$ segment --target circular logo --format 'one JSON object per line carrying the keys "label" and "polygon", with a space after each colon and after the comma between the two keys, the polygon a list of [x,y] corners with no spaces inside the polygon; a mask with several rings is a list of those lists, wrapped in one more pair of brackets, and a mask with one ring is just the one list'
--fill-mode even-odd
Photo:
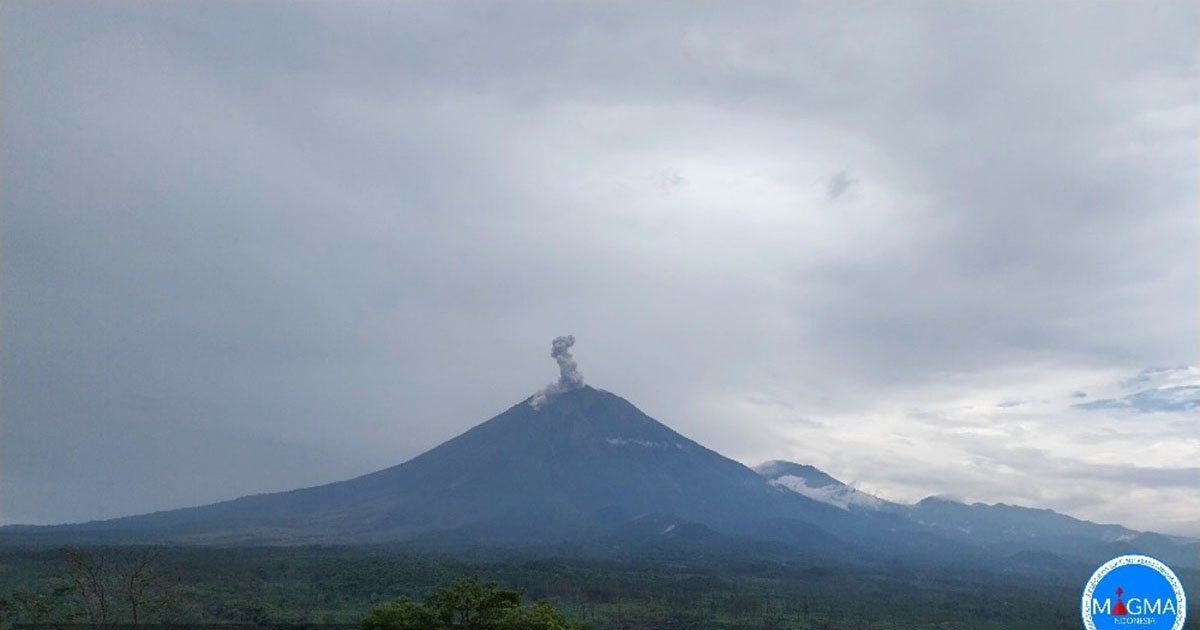
{"label": "circular logo", "polygon": [[1081,610],[1085,630],[1129,630],[1135,628],[1158,630],[1182,630],[1186,616],[1186,597],[1179,579],[1171,569],[1156,559],[1142,555],[1124,555],[1110,560],[1097,569],[1087,583],[1082,595]]}

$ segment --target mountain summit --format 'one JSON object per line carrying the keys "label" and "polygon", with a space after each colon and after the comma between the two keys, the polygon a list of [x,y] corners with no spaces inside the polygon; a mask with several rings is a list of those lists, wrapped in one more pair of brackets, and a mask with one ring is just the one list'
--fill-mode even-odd
{"label": "mountain summit", "polygon": [[705,448],[646,415],[623,398],[587,385],[552,395],[535,406],[533,397],[409,462],[348,482],[395,503],[394,509],[371,524],[372,531],[401,534],[469,527],[483,537],[538,537],[588,528],[597,522],[636,517],[648,513],[667,513],[720,526],[732,526],[753,516],[764,517],[777,512],[781,494],[746,467]]}

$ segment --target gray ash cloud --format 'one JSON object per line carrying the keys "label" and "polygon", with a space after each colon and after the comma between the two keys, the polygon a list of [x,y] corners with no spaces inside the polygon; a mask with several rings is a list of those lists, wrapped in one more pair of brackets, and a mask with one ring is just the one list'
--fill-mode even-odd
{"label": "gray ash cloud", "polygon": [[557,381],[548,385],[534,395],[530,401],[530,405],[536,409],[540,408],[552,396],[581,387],[584,383],[583,377],[573,356],[570,351],[576,341],[573,335],[557,336],[552,342],[552,348],[550,356],[555,359],[559,367],[560,375]]}

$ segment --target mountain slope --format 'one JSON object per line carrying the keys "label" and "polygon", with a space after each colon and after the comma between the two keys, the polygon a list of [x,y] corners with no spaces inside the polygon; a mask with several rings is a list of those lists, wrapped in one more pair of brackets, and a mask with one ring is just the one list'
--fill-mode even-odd
{"label": "mountain slope", "polygon": [[967,504],[937,497],[929,497],[910,507],[910,516],[922,524],[950,536],[971,536],[1005,542],[1045,540],[1050,544],[1061,538],[1106,542],[1113,542],[1132,539],[1138,533],[1119,525],[1105,525],[1077,519],[1046,509],[1034,509],[1000,503],[990,505],[982,503]]}
{"label": "mountain slope", "polygon": [[1138,531],[1114,524],[1100,524],[1075,518],[1047,509],[1037,509],[1005,504],[963,503],[930,496],[909,508],[909,517],[923,526],[945,537],[1003,551],[1029,550],[1051,552],[1061,556],[1090,561],[1104,560],[1121,554],[1140,553],[1151,555],[1169,563],[1185,566],[1200,566],[1200,543],[1191,539]]}

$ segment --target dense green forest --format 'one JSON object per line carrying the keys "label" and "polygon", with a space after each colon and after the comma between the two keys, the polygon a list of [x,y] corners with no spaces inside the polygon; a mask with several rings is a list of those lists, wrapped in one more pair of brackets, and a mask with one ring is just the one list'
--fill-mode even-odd
{"label": "dense green forest", "polygon": [[[212,548],[186,547],[117,547],[76,550],[7,550],[0,552],[0,610],[4,623],[95,622],[101,598],[105,623],[239,623],[263,625],[362,624],[380,630],[388,627],[382,620],[437,610],[439,593],[467,584],[483,589],[491,581],[521,608],[504,618],[560,619],[564,625],[515,625],[522,628],[589,627],[599,630],[624,628],[955,629],[981,628],[1046,630],[1079,628],[1076,600],[1088,572],[1072,570],[1033,571],[1017,574],[939,567],[894,566],[847,568],[729,559],[719,561],[683,562],[654,559],[621,561],[554,557],[524,558],[495,552],[437,555],[390,548],[338,547]],[[1188,572],[1184,580],[1195,584],[1196,576]],[[1194,614],[1186,627],[1197,628]]]}

